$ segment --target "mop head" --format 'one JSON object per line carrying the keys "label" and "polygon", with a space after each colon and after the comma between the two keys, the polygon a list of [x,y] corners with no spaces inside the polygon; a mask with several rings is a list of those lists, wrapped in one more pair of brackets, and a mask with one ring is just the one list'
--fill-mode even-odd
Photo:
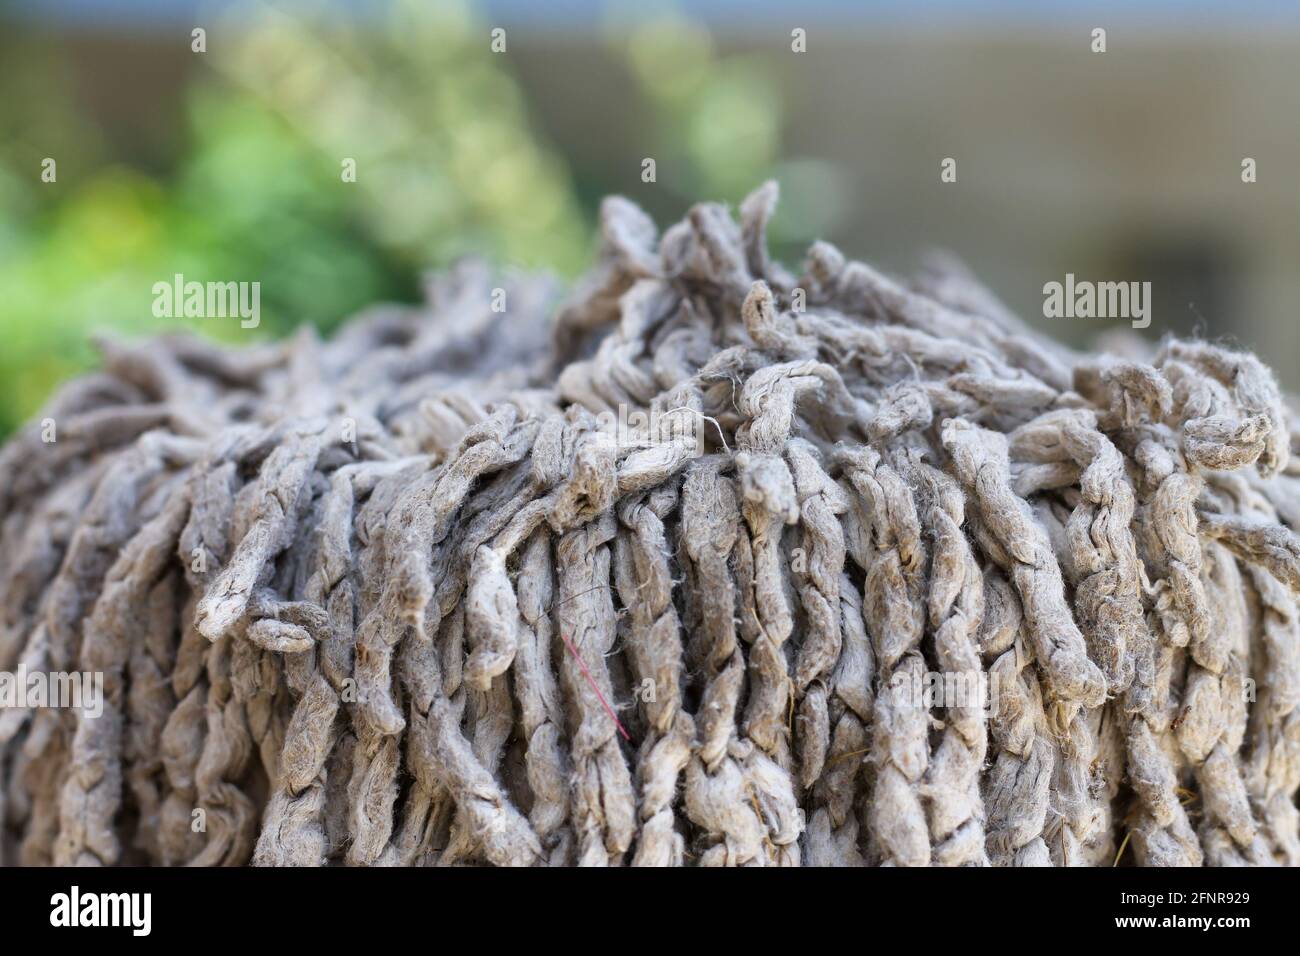
{"label": "mop head", "polygon": [[[133,346],[104,342],[103,370],[72,382],[0,455],[0,661],[11,697],[0,711],[0,845],[5,863],[212,865],[1195,865],[1300,863],[1296,792],[1300,782],[1300,469],[1289,466],[1288,412],[1271,373],[1256,357],[1203,342],[1168,341],[1150,354],[1078,355],[1029,330],[955,264],[941,263],[902,283],[817,242],[797,276],[767,257],[765,231],[777,190],[768,183],[731,213],[704,203],[663,234],[629,201],[605,201],[599,262],[566,301],[554,306],[549,282],[463,266],[430,281],[424,306],[375,308],[324,342],[306,329],[290,341],[229,351],[179,334]],[[63,674],[103,682],[98,706],[68,707],[25,691]]]}

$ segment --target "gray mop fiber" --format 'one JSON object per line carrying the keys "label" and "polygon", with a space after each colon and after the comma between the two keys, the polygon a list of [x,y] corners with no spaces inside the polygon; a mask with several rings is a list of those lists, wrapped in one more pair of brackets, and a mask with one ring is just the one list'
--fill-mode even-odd
{"label": "gray mop fiber", "polygon": [[288,342],[229,351],[180,334],[137,345],[103,343],[103,370],[74,381],[0,455],[0,671],[103,676],[102,714],[30,700],[0,709],[0,845],[5,863],[260,865],[1255,865],[1300,863],[1296,792],[1300,782],[1300,468],[1289,463],[1288,412],[1270,371],[1253,356],[1200,341],[1169,341],[1145,356],[1078,355],[1028,330],[957,265],[943,263],[904,283],[815,243],[797,277],[768,258],[764,230],[777,196],[769,183],[731,213],[705,203],[663,234],[629,201],[605,201],[599,263],[561,306],[538,278],[498,279],[470,264],[430,281],[425,306],[367,311],[326,342],[306,330]]}

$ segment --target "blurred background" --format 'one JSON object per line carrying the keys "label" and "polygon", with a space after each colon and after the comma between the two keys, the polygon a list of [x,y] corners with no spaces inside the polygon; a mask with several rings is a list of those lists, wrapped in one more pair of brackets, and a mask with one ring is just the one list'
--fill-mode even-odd
{"label": "blurred background", "polygon": [[[310,0],[194,3],[187,0],[0,0],[0,436],[31,415],[60,381],[94,362],[87,336],[103,328],[131,336],[181,324],[218,337],[275,336],[305,321],[327,329],[374,300],[418,301],[422,273],[471,252],[512,268],[544,268],[571,279],[591,257],[598,200],[612,191],[634,198],[666,226],[698,198],[736,202],[768,176],[780,179],[783,194],[772,237],[777,253],[793,265],[816,237],[893,271],[910,272],[935,247],[955,252],[1024,318],[1081,347],[1125,322],[1042,317],[1043,284],[1065,278],[1153,282],[1152,338],[1194,332],[1258,350],[1290,388],[1300,388],[1300,337],[1294,332],[1300,288],[1300,3],[1284,0],[1100,2],[855,0],[658,2],[613,0]],[[152,316],[152,286],[180,272],[188,279],[261,282],[262,326]],[[505,28],[506,53],[490,51],[490,30]],[[956,159],[956,183],[940,182],[940,162]],[[656,159],[657,182],[641,182],[644,157]],[[1242,182],[1243,158],[1256,160],[1257,183]],[[793,29],[806,30],[807,52],[791,51]],[[341,181],[342,160],[356,160],[356,183]],[[56,159],[57,180],[42,182],[43,159]],[[1106,29],[1106,53],[1091,51],[1096,27]],[[206,31],[206,52],[192,50],[194,28]]]}

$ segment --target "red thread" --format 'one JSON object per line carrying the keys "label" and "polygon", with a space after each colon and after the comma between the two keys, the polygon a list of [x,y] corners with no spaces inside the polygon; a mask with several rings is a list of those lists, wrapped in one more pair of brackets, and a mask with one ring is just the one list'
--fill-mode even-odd
{"label": "red thread", "polygon": [[577,661],[583,674],[607,712],[611,717],[622,735],[630,744],[631,738],[604,697],[588,670],[576,648],[566,635],[560,632],[560,636]]}

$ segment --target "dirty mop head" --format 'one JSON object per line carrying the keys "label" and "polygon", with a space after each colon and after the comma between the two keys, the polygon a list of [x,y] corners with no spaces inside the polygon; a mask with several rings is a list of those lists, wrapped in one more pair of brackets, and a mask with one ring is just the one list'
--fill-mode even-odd
{"label": "dirty mop head", "polygon": [[369,310],[324,343],[306,330],[288,342],[227,351],[187,336],[104,346],[103,370],[72,382],[0,455],[0,670],[102,676],[102,712],[29,703],[0,709],[0,817],[6,863],[298,864],[1049,865],[1299,863],[1300,703],[1300,495],[1284,404],[1270,371],[1253,356],[1202,342],[1168,341],[1154,354],[1078,355],[1030,331],[960,268],[946,261],[903,283],[817,242],[797,277],[767,257],[764,231],[778,190],[767,184],[731,213],[705,203],[663,234],[627,200],[604,202],[599,260],[568,300],[553,310],[548,283],[523,276],[500,284],[472,265],[431,280],[425,306]]}

